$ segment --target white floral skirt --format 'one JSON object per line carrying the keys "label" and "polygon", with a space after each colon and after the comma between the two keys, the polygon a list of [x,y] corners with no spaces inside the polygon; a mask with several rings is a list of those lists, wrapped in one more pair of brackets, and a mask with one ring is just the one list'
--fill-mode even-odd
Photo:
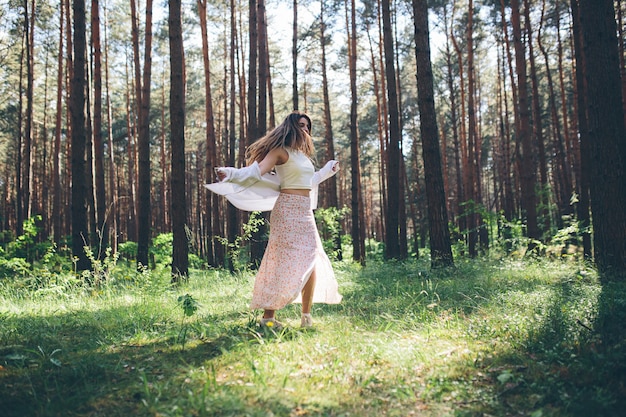
{"label": "white floral skirt", "polygon": [[270,215],[270,230],[269,241],[256,277],[250,309],[278,310],[289,304],[301,302],[301,292],[314,269],[316,273],[316,281],[313,302],[318,303],[338,304],[342,297],[338,291],[338,285],[329,259],[324,251],[311,208],[309,197],[281,193]]}

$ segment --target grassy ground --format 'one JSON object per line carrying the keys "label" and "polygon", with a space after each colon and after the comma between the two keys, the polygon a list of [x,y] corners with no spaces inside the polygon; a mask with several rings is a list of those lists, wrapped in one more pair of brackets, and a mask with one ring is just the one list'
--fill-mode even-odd
{"label": "grassy ground", "polygon": [[[70,277],[49,277],[46,281],[0,280],[0,416],[512,416],[616,416],[626,409],[626,346],[622,331],[626,309],[626,285],[600,286],[596,274],[580,264],[557,261],[520,262],[516,261],[457,260],[456,268],[434,271],[419,262],[369,264],[366,268],[346,263],[335,264],[344,302],[336,306],[314,305],[314,329],[299,329],[299,306],[291,305],[277,314],[289,326],[280,332],[262,329],[255,324],[258,317],[247,311],[253,280],[252,273],[235,276],[220,271],[194,272],[187,283],[170,289],[167,275],[113,273],[105,285],[89,289]],[[177,300],[186,295],[188,316]]]}

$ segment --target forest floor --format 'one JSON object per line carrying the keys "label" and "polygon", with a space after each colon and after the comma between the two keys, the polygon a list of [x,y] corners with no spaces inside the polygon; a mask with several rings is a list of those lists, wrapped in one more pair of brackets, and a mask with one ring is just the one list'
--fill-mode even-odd
{"label": "forest floor", "polygon": [[287,324],[283,330],[262,329],[248,307],[254,277],[251,271],[234,275],[223,271],[194,271],[186,283],[171,288],[167,274],[110,271],[99,285],[86,286],[76,278],[52,275],[44,279],[7,279],[0,281],[0,416],[27,416],[536,416],[626,416],[626,284],[602,285],[594,270],[572,260],[456,260],[456,267],[432,271],[425,260],[401,262],[370,262],[366,268],[349,262],[334,263],[343,299],[339,305],[314,305],[314,328],[300,329],[298,304],[277,312],[279,319]]}

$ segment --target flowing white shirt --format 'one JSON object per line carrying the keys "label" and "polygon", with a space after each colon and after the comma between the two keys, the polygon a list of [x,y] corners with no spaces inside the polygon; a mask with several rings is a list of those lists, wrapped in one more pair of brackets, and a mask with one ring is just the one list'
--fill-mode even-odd
{"label": "flowing white shirt", "polygon": [[[270,211],[272,210],[280,192],[280,176],[274,172],[270,172],[261,176],[261,179],[253,182],[247,181],[243,184],[225,181],[203,185],[208,189],[217,194],[225,196],[234,206],[243,211]],[[310,195],[311,205],[311,209],[316,209],[318,204],[318,188],[319,184],[337,173],[333,168],[338,161],[332,160],[326,163],[324,167],[314,173],[311,180],[311,190]]]}

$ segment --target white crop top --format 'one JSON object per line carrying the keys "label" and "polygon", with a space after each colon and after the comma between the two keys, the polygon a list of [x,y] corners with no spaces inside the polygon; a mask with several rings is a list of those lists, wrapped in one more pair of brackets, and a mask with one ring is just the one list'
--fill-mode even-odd
{"label": "white crop top", "polygon": [[275,166],[276,171],[280,179],[280,189],[303,189],[312,190],[312,179],[315,172],[315,169],[310,159],[302,152],[288,148],[285,148],[290,158],[284,164]]}

